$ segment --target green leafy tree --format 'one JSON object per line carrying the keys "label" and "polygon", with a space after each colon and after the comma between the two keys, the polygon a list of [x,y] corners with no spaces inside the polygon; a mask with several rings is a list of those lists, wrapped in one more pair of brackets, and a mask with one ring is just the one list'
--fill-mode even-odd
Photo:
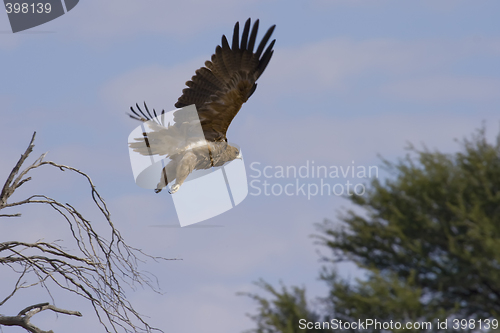
{"label": "green leafy tree", "polygon": [[[461,149],[452,155],[409,146],[407,155],[394,163],[383,160],[390,175],[386,180],[374,179],[364,195],[347,197],[357,209],[345,211],[339,215],[337,222],[326,221],[318,226],[317,242],[331,250],[331,256],[325,257],[328,262],[320,276],[330,286],[328,295],[322,299],[329,317],[352,321],[367,318],[383,321],[433,321],[433,327],[417,331],[438,331],[435,321],[448,319],[448,330],[452,329],[453,319],[468,319],[478,330],[481,319],[481,329],[490,330],[496,326],[492,320],[499,317],[500,309],[500,135],[495,144],[487,143],[484,128],[470,138],[459,141]],[[347,282],[335,273],[334,262],[350,261],[366,272],[365,278]],[[273,330],[264,331],[289,333],[294,331],[275,326]],[[270,314],[259,312],[258,318]],[[465,330],[473,329],[470,324]],[[279,298],[282,294],[273,296]]]}
{"label": "green leafy tree", "polygon": [[293,287],[290,289],[285,286],[281,285],[281,291],[276,290],[273,286],[260,279],[256,284],[274,297],[274,300],[269,300],[256,294],[244,294],[254,299],[259,305],[258,315],[251,315],[250,317],[257,322],[258,328],[252,332],[259,333],[285,332],[290,333],[315,332],[325,332],[322,330],[311,330],[301,329],[298,324],[300,319],[313,322],[320,320],[320,316],[308,307],[307,301],[305,293],[305,288]]}

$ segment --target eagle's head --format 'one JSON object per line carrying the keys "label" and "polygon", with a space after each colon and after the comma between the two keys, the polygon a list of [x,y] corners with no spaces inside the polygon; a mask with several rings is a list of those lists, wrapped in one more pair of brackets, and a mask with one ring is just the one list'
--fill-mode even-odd
{"label": "eagle's head", "polygon": [[227,161],[231,161],[235,159],[242,159],[242,156],[240,150],[236,147],[229,145],[228,144],[226,151]]}

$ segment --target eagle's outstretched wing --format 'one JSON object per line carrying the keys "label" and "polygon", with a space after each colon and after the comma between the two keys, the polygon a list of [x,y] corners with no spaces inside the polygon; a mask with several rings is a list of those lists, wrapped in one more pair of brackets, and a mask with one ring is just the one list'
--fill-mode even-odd
{"label": "eagle's outstretched wing", "polygon": [[171,124],[165,120],[165,112],[164,110],[158,115],[154,109],[150,112],[145,102],[144,104],[145,112],[136,104],[137,112],[131,107],[133,115],[129,115],[133,118],[143,121],[148,128],[147,135],[144,132],[142,137],[134,138],[135,142],[129,142],[129,147],[133,149],[134,151],[146,156],[151,155],[163,155],[170,157],[189,148],[193,148],[199,146],[199,142],[203,139],[203,135],[200,130],[200,125],[196,110],[193,112],[185,110],[184,115],[186,118],[190,117],[192,121],[185,121]]}
{"label": "eagle's outstretched wing", "polygon": [[[256,20],[250,33],[251,20],[249,18],[245,24],[240,43],[239,38],[239,21],[235,24],[231,48],[224,34],[222,38],[222,46],[217,46],[215,51],[210,60],[205,62],[205,67],[198,69],[190,81],[185,82],[188,87],[184,89],[175,106],[181,108],[192,104],[196,105],[206,141],[226,141],[226,132],[231,122],[242,106],[256,89],[256,82],[265,69],[273,54],[274,39],[264,52],[264,49],[274,30],[275,26],[270,27],[254,53],[254,48],[260,20]],[[182,113],[175,112],[174,117],[175,123],[183,123]]]}

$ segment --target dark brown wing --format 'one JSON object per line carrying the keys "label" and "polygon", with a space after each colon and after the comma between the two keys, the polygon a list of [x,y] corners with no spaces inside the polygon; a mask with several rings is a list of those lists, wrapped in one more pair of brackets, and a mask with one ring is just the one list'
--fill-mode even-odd
{"label": "dark brown wing", "polygon": [[[192,104],[196,105],[203,130],[206,139],[212,141],[226,141],[226,132],[231,122],[242,106],[256,89],[256,82],[265,69],[273,54],[274,39],[263,53],[264,49],[274,30],[275,25],[268,29],[254,54],[254,47],[260,20],[256,20],[250,33],[251,20],[247,19],[242,34],[241,43],[239,39],[239,21],[235,25],[231,48],[224,34],[222,38],[222,46],[217,46],[215,51],[210,60],[205,62],[205,67],[198,69],[190,81],[185,82],[188,87],[184,90],[174,107],[181,108]],[[182,113],[174,114],[174,122],[182,122]]]}

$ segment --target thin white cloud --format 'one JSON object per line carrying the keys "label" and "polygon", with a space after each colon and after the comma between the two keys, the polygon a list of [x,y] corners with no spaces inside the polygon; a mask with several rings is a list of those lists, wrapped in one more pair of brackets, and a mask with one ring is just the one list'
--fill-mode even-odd
{"label": "thin white cloud", "polygon": [[116,78],[104,84],[102,91],[103,99],[119,109],[126,110],[137,103],[142,107],[145,100],[149,107],[154,108],[160,111],[164,108],[167,112],[175,109],[174,105],[178,98],[182,93],[182,89],[186,88],[185,83],[195,74],[195,70],[203,66],[205,59],[198,58],[174,67],[168,67],[157,65],[152,65],[135,69]]}
{"label": "thin white cloud", "polygon": [[[368,80],[383,78],[385,83],[382,88],[372,85],[370,89],[383,97],[421,98],[425,101],[434,101],[438,99],[450,100],[454,98],[478,101],[493,99],[498,88],[498,80],[465,76],[456,79],[450,74],[454,71],[449,67],[456,62],[479,55],[495,56],[500,55],[500,41],[495,39],[486,39],[479,42],[474,39],[468,38],[457,41],[431,40],[410,42],[385,39],[358,41],[346,39],[335,39],[287,48],[276,47],[274,57],[260,81],[273,89],[258,89],[258,96],[269,101],[296,94],[306,95],[312,93],[324,94],[328,93],[360,94],[360,87]],[[145,100],[156,108],[168,108],[175,103],[184,87],[184,82],[190,79],[196,69],[202,66],[211,54],[169,67],[163,65],[153,64],[134,69],[106,83],[102,90],[106,100],[123,109],[139,101]]]}
{"label": "thin white cloud", "polygon": [[[305,45],[283,48],[277,47],[274,57],[266,72],[266,81],[270,81],[275,88],[272,93],[275,94],[277,89],[289,93],[301,93],[333,91],[345,92],[350,88],[354,87],[356,82],[362,83],[370,75],[390,80],[417,74],[421,77],[427,75],[435,76],[436,72],[447,73],[455,62],[478,55],[500,56],[500,41],[496,39],[485,39],[480,42],[472,38],[466,38],[458,41],[440,40],[403,41],[389,39],[377,39],[361,41],[355,41],[351,39],[332,39]],[[356,91],[360,91],[357,85]]]}
{"label": "thin white cloud", "polygon": [[[390,76],[386,85],[372,88],[385,99],[402,98],[426,102],[462,100],[479,102],[496,99],[500,81],[488,78],[436,76],[434,72],[446,69],[452,58],[456,61],[480,54],[497,56],[500,43],[493,39],[478,43],[471,39],[450,42],[432,41],[405,42],[392,40],[377,40],[359,41],[335,39],[298,47],[278,49],[263,78],[268,89],[258,89],[256,96],[262,100],[287,96],[291,93],[305,95],[317,90],[327,93],[342,91],[353,92],[360,90],[349,90],[356,80],[363,81],[368,73]],[[329,110],[320,110],[317,116],[269,118],[264,123],[252,114],[245,114],[245,123],[237,123],[238,133],[229,132],[234,137],[250,138],[251,146],[242,148],[258,149],[260,159],[284,163],[299,163],[309,159],[344,162],[376,160],[376,154],[393,155],[401,153],[406,140],[417,144],[423,140],[431,146],[454,148],[453,139],[470,133],[481,124],[481,118],[476,115],[455,115],[451,110],[443,108],[441,112],[420,114],[396,113],[394,109],[374,115],[360,117],[324,118]],[[138,101],[146,100],[153,107],[160,108],[176,101],[185,82],[203,62],[202,57],[170,68],[157,65],[135,69],[107,83],[103,89],[104,95],[109,102],[123,109]],[[254,136],[256,127],[263,133],[273,133],[265,136]],[[278,107],[273,114],[283,114],[289,112]],[[492,114],[484,114],[484,119],[495,120]],[[335,114],[343,114],[338,109]],[[421,78],[412,79],[413,75]]]}
{"label": "thin white cloud", "polygon": [[[312,6],[319,10],[332,9],[341,10],[345,7],[354,7],[364,9],[376,9],[386,7],[392,7],[400,5],[402,2],[391,0],[369,1],[371,2],[360,0],[311,0],[310,2]],[[428,0],[424,0],[416,2],[408,3],[409,5],[407,8],[415,10],[418,9],[443,13],[448,13],[470,4],[470,2],[463,0],[444,0],[440,1]],[[488,7],[488,2],[481,2],[473,5],[476,7]]]}
{"label": "thin white cloud", "polygon": [[[326,118],[322,116],[309,116],[302,119],[280,119],[279,124],[272,121],[264,122],[260,121],[253,116],[247,116],[249,120],[240,129],[240,136],[251,138],[252,146],[260,161],[272,164],[285,165],[304,164],[306,160],[314,160],[318,163],[328,163],[332,165],[350,165],[352,160],[360,163],[375,162],[379,153],[386,157],[392,157],[401,155],[407,141],[417,145],[424,143],[429,147],[450,151],[458,148],[453,140],[468,135],[481,126],[481,120],[490,120],[492,136],[496,134],[496,115],[487,113],[471,115],[457,114],[445,111],[437,113],[410,114],[406,113],[399,114],[387,113],[360,117],[340,118]],[[261,133],[272,133],[272,136],[258,136],[254,135],[256,125]]]}
{"label": "thin white cloud", "polygon": [[0,50],[10,50],[16,48],[20,44],[20,40],[26,37],[26,36],[12,34],[12,32],[8,18],[6,13],[0,13],[0,16],[4,16],[4,19],[0,20]]}
{"label": "thin white cloud", "polygon": [[146,3],[138,0],[127,1],[126,5],[120,0],[109,0],[105,1],[90,1],[80,2],[73,12],[67,13],[73,17],[64,24],[68,29],[87,39],[95,41],[112,38],[126,38],[143,33],[159,33],[178,38],[195,35],[209,27],[221,25],[234,24],[234,17],[244,17],[247,6],[239,2],[228,0],[219,0],[207,2],[192,0],[178,2],[152,1]]}
{"label": "thin white cloud", "polygon": [[16,48],[21,43],[21,39],[25,36],[19,36],[11,34],[7,31],[3,30],[7,32],[3,33],[0,33],[0,49],[5,51],[6,50],[11,50]]}
{"label": "thin white cloud", "polygon": [[485,78],[477,77],[454,77],[438,76],[419,79],[397,82],[381,87],[381,92],[388,97],[412,101],[427,102],[480,101],[496,101],[500,99],[500,79]]}

